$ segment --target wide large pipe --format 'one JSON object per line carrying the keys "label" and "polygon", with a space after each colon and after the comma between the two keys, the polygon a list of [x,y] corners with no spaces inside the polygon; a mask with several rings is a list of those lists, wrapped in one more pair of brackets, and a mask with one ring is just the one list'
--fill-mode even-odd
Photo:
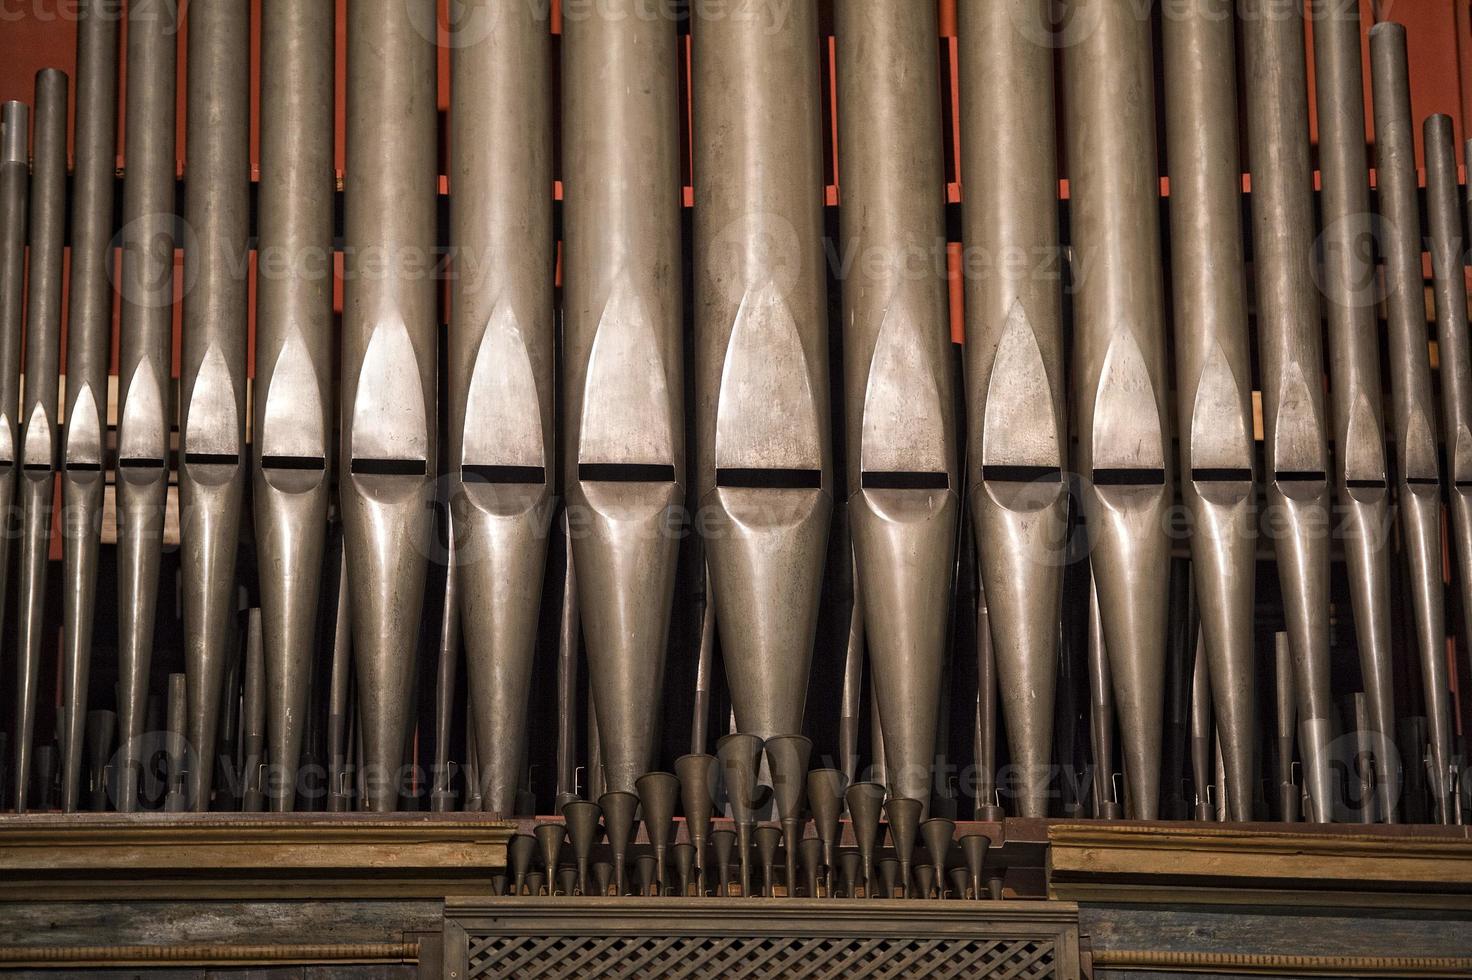
{"label": "wide large pipe", "polygon": [[676,26],[673,17],[638,13],[646,6],[636,0],[611,0],[565,22],[563,68],[565,231],[564,373],[567,483],[580,611],[608,791],[634,791],[634,781],[652,767],[658,712],[649,708],[661,689],[678,548],[670,517],[683,504],[685,479],[678,100]]}
{"label": "wide large pipe", "polygon": [[119,384],[116,487],[119,620],[118,729],[121,748],[117,808],[125,813],[137,809],[141,743],[147,704],[168,477],[171,427],[172,315],[174,288],[176,137],[176,68],[179,19],[177,0],[128,5],[125,126],[126,163],[123,190],[121,242]]}
{"label": "wide large pipe", "polygon": [[1078,42],[1065,50],[1064,63],[1075,273],[1077,416],[1084,501],[1103,628],[1119,713],[1131,818],[1154,819],[1159,810],[1169,550],[1165,519],[1172,500],[1165,352],[1164,307],[1158,220],[1159,192],[1155,136],[1151,28],[1147,14],[1113,0],[1069,0],[1075,25],[1087,25]]}
{"label": "wide large pipe", "polygon": [[435,238],[437,122],[435,89],[432,0],[355,0],[348,10],[345,305],[342,359],[342,427],[339,493],[344,519],[364,764],[365,809],[379,812],[396,809],[400,768],[408,725],[431,527],[435,453],[437,308],[435,282],[430,274]]}
{"label": "wide large pipe", "polygon": [[245,481],[246,256],[249,231],[249,9],[235,0],[191,0],[188,6],[188,40],[185,217],[190,234],[186,241],[181,367],[181,453],[179,483],[182,588],[189,741],[199,763],[191,767],[189,797],[194,810],[209,810],[222,684],[236,625],[235,562]]}
{"label": "wide large pipe", "polygon": [[1255,660],[1253,622],[1256,540],[1251,367],[1242,238],[1240,160],[1237,131],[1235,23],[1214,0],[1192,0],[1163,20],[1167,150],[1171,187],[1171,242],[1176,332],[1177,411],[1182,491],[1192,519],[1191,547],[1206,664],[1227,776],[1227,802],[1234,820],[1250,821],[1254,779]]}
{"label": "wide large pipe", "polygon": [[738,730],[763,736],[800,732],[805,706],[833,493],[829,400],[826,280],[822,244],[823,193],[817,2],[800,0],[780,19],[731,15],[713,4],[692,9],[695,212],[697,493],[710,564],[719,633]]}
{"label": "wide large pipe", "polygon": [[844,172],[839,251],[860,258],[843,278],[844,379],[847,403],[849,516],[866,617],[865,629],[887,755],[888,788],[892,796],[919,800],[927,808],[931,798],[961,486],[957,463],[948,306],[943,264],[934,261],[945,245],[936,4],[848,0],[836,7],[839,147]]}
{"label": "wide large pipe", "polygon": [[1371,56],[1377,180],[1381,220],[1380,249],[1384,259],[1397,492],[1430,741],[1431,789],[1435,821],[1447,824],[1451,815],[1451,710],[1446,659],[1441,540],[1441,499],[1436,412],[1431,382],[1425,300],[1416,154],[1404,27],[1386,21],[1371,29]]}
{"label": "wide large pipe", "polygon": [[294,809],[316,629],[329,493],[328,462],[334,417],[331,405],[333,261],[333,76],[334,14],[329,5],[283,0],[265,0],[261,15],[259,231],[257,273],[256,380],[252,434],[256,449],[252,486],[260,584],[266,681],[270,806],[275,812]]}
{"label": "wide large pipe", "polygon": [[63,733],[62,806],[70,813],[83,806],[83,767],[98,560],[105,477],[102,471],[114,297],[112,228],[117,135],[118,27],[121,4],[116,0],[84,0],[78,8],[71,250],[67,332],[65,443],[63,450],[63,707],[66,726]]}
{"label": "wide large pipe", "polygon": [[[1469,342],[1465,259],[1467,243],[1463,221],[1453,121],[1447,115],[1435,114],[1423,123],[1430,250],[1432,261],[1444,441],[1450,481],[1451,539],[1465,625],[1463,643],[1472,642],[1472,346]],[[1384,773],[1375,773],[1381,784],[1389,781]]]}
{"label": "wide large pipe", "polygon": [[19,461],[23,517],[18,589],[16,714],[14,718],[16,811],[28,809],[36,701],[41,669],[53,495],[58,395],[67,164],[68,78],[60,69],[44,69],[36,75],[34,139],[28,223],[30,237],[25,338],[25,397]]}
{"label": "wide large pipe", "polygon": [[1399,762],[1390,748],[1396,727],[1391,670],[1389,507],[1376,302],[1376,275],[1373,250],[1366,247],[1373,232],[1365,132],[1360,5],[1356,2],[1320,4],[1313,28],[1319,141],[1322,280],[1327,323],[1335,453],[1334,486],[1346,533],[1342,535],[1361,670],[1371,726],[1380,814],[1388,822],[1395,822],[1397,774],[1387,770]]}
{"label": "wide large pipe", "polygon": [[[959,8],[963,229],[966,246],[980,261],[966,276],[968,451],[967,481],[1010,752],[1019,773],[1018,814],[1045,817],[1052,748],[1063,562],[1058,557],[1066,537],[1067,497],[1063,474],[1067,446],[1060,278],[1043,270],[1060,270],[1053,49],[1039,33],[1046,23],[1048,0],[966,0]],[[1027,258],[1020,266],[1009,262],[1008,255]]]}
{"label": "wide large pipe", "polygon": [[1329,489],[1320,322],[1313,268],[1314,234],[1302,0],[1243,0],[1244,73],[1249,82],[1247,102],[1263,424],[1265,449],[1268,517],[1274,536],[1286,621],[1295,665],[1301,750],[1312,820],[1328,822],[1331,799],[1328,606],[1329,536]]}
{"label": "wide large pipe", "polygon": [[467,6],[464,37],[476,42],[452,51],[451,166],[451,238],[457,262],[449,344],[449,448],[462,622],[477,743],[479,788],[486,811],[513,814],[520,771],[527,744],[527,707],[550,521],[554,443],[554,352],[550,31],[546,5],[492,2]]}

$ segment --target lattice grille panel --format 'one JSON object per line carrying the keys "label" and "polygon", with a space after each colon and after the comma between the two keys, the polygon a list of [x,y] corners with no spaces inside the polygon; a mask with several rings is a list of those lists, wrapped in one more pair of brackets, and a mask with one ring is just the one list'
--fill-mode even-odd
{"label": "lattice grille panel", "polygon": [[818,978],[985,977],[1003,980],[1038,980],[1058,976],[1057,945],[1052,939],[1024,938],[1003,939],[959,938],[726,936],[570,935],[474,935],[468,935],[468,980],[512,977],[569,980],[588,978],[671,978],[678,980],[738,980],[742,978]]}

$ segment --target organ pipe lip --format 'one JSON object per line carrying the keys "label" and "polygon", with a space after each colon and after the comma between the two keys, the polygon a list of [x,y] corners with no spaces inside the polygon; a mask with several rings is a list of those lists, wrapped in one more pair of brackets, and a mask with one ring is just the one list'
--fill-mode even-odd
{"label": "organ pipe lip", "polygon": [[0,163],[26,163],[28,159],[28,135],[30,109],[28,105],[19,101],[6,101],[0,111]]}

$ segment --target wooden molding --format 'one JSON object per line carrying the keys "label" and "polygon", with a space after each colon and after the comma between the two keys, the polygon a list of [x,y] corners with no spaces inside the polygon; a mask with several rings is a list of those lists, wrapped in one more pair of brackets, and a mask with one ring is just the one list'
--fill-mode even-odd
{"label": "wooden molding", "polygon": [[1404,907],[1472,909],[1472,844],[1463,828],[1361,828],[1350,834],[1341,826],[1284,830],[1282,826],[1212,827],[1199,824],[1057,823],[1049,827],[1048,881],[1050,897],[1083,902],[1113,902],[1299,905],[1384,908],[1389,901]]}
{"label": "wooden molding", "polygon": [[506,864],[506,846],[515,825],[476,814],[265,814],[133,814],[7,815],[0,819],[0,902],[114,898],[128,899],[438,897],[454,892],[488,892],[490,871]]}
{"label": "wooden molding", "polygon": [[19,968],[178,966],[277,966],[292,964],[325,965],[329,964],[416,963],[420,952],[418,943],[374,943],[361,944],[230,945],[226,944],[102,946],[0,946],[0,966],[10,969]]}
{"label": "wooden molding", "polygon": [[1472,970],[1472,958],[1442,957],[1311,956],[1287,954],[1243,954],[1110,950],[1092,952],[1092,966],[1120,970],[1196,972],[1281,976],[1342,976],[1403,978],[1466,977]]}

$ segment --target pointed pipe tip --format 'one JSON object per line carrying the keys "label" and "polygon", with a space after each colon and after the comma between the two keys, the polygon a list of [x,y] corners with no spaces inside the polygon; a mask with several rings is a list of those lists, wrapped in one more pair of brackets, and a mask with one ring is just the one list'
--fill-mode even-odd
{"label": "pointed pipe tip", "polygon": [[764,748],[768,762],[778,814],[783,820],[794,819],[802,811],[805,802],[808,766],[812,748],[812,741],[803,735],[780,735],[766,738]]}
{"label": "pointed pipe tip", "polygon": [[939,872],[943,873],[954,838],[956,826],[954,821],[941,817],[932,817],[920,823],[920,831],[933,865]]}

